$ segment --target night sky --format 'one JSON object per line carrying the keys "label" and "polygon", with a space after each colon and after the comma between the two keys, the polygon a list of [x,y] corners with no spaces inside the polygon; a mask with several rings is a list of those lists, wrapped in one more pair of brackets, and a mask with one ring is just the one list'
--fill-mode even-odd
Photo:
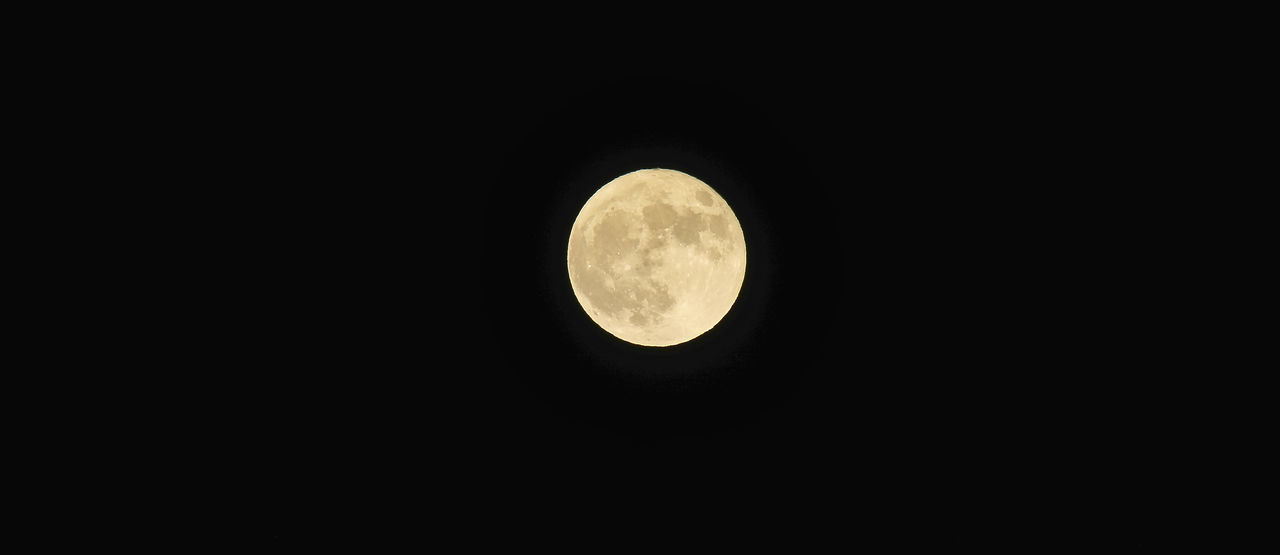
{"label": "night sky", "polygon": [[[1128,223],[1142,196],[1117,184],[1095,97],[1048,85],[1047,76],[935,61],[936,68],[876,63],[800,68],[668,71],[655,67],[561,73],[501,67],[441,82],[408,76],[350,93],[356,102],[316,120],[300,109],[278,125],[297,141],[272,152],[271,169],[307,168],[303,178],[244,187],[253,208],[239,208],[237,268],[219,295],[244,310],[229,361],[231,417],[212,421],[262,536],[281,543],[345,531],[408,535],[421,522],[473,532],[479,544],[494,536],[538,537],[591,528],[623,542],[648,530],[695,528],[785,545],[846,537],[868,528],[915,540],[990,539],[1041,529],[1132,537],[1160,479],[1157,456],[1168,444],[1153,368],[1141,355],[1160,340],[1133,323],[1154,305],[1140,276],[1141,237]],[[578,210],[595,189],[622,173],[655,166],[687,172],[714,187],[733,208],[745,232],[749,265],[740,298],[722,322],[699,339],[667,349],[623,343],[594,325],[575,300],[564,268],[567,236]]]}

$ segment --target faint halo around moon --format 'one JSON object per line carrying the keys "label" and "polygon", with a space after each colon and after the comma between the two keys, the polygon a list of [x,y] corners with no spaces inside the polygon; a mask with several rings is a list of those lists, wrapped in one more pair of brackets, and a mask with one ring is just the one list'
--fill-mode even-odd
{"label": "faint halo around moon", "polygon": [[621,175],[603,186],[587,200],[575,220],[568,242],[567,265],[571,286],[579,303],[594,322],[619,339],[643,346],[670,346],[690,341],[714,327],[729,311],[742,288],[746,266],[746,247],[743,231],[732,209],[716,191],[698,179],[680,171],[665,169],[644,169]]}

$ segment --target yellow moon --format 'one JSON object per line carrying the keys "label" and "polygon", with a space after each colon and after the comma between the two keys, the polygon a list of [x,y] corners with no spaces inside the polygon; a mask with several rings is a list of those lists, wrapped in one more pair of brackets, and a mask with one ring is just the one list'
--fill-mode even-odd
{"label": "yellow moon", "polygon": [[579,303],[596,324],[619,339],[638,345],[663,347],[687,342],[711,329],[727,314],[740,293],[746,270],[746,246],[743,231],[734,212],[720,195],[707,184],[683,172],[666,169],[643,169],[620,176],[603,186],[585,202],[573,225],[568,244],[567,263],[571,286]]}

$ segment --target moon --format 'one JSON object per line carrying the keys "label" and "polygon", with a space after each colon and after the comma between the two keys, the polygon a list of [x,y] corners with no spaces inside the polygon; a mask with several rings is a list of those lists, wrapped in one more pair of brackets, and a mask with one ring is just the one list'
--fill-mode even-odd
{"label": "moon", "polygon": [[725,200],[705,182],[683,172],[667,169],[644,169],[621,175],[601,187],[585,203],[574,222],[568,243],[567,264],[570,283],[578,302],[593,321],[615,337],[636,345],[662,347],[688,342],[711,329],[728,313],[741,291],[746,271],[746,244],[741,224]]}

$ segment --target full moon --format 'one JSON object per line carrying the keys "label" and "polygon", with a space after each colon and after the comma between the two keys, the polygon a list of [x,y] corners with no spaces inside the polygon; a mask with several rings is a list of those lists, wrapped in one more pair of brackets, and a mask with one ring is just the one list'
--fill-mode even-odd
{"label": "full moon", "polygon": [[571,286],[579,303],[596,324],[619,339],[638,345],[664,347],[687,342],[710,330],[727,314],[740,293],[746,270],[746,246],[743,231],[735,214],[723,198],[707,184],[690,175],[670,169],[642,169],[612,179],[587,200],[575,220],[568,242],[567,265]]}

